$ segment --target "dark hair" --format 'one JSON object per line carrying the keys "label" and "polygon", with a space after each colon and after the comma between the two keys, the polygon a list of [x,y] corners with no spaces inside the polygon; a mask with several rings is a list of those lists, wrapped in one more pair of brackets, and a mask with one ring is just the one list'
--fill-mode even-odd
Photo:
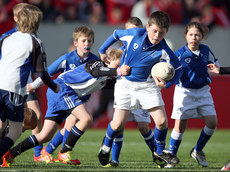
{"label": "dark hair", "polygon": [[161,28],[165,28],[168,29],[170,25],[170,19],[167,13],[160,11],[156,11],[152,13],[148,21],[149,26],[154,25],[152,24],[156,24],[156,25]]}
{"label": "dark hair", "polygon": [[189,29],[193,27],[197,28],[201,34],[202,36],[202,38],[206,39],[207,37],[207,35],[209,31],[208,27],[197,22],[191,22],[187,24],[186,27],[185,32],[185,36],[187,34]]}
{"label": "dark hair", "polygon": [[134,25],[139,27],[143,27],[142,21],[137,17],[131,17],[126,21],[126,25],[128,23],[130,23]]}

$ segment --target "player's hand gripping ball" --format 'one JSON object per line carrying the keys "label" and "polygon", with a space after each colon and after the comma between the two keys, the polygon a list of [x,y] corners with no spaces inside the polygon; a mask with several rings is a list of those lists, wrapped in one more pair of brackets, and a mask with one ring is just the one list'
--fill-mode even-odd
{"label": "player's hand gripping ball", "polygon": [[170,64],[166,62],[159,62],[157,63],[152,67],[151,71],[151,75],[154,76],[162,78],[164,81],[168,81],[172,79],[173,78],[175,74],[175,70],[173,66]]}

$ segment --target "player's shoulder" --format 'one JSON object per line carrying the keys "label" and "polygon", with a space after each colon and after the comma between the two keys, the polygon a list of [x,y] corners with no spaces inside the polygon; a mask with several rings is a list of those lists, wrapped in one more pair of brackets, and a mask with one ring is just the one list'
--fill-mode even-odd
{"label": "player's shoulder", "polygon": [[118,29],[114,31],[115,36],[116,35],[125,36],[130,35],[137,36],[141,35],[142,36],[146,31],[146,29],[144,28],[132,28],[128,29],[118,30]]}
{"label": "player's shoulder", "polygon": [[132,34],[135,35],[139,36],[143,36],[146,32],[146,28],[130,28],[132,29],[128,29],[127,31]]}
{"label": "player's shoulder", "polygon": [[207,45],[201,44],[199,46],[200,50],[206,50],[210,51],[210,49]]}
{"label": "player's shoulder", "polygon": [[75,50],[71,52],[68,52],[59,57],[59,60],[67,60],[67,61],[71,60],[75,59],[73,60],[79,59],[79,57],[76,52]]}
{"label": "player's shoulder", "polygon": [[189,51],[186,45],[183,46],[174,52],[175,55],[178,56],[182,56],[184,53],[189,52]]}

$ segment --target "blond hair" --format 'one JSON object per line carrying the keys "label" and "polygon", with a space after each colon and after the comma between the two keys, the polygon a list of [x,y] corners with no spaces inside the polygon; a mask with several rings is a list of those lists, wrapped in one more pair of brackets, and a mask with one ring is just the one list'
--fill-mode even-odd
{"label": "blond hair", "polygon": [[43,14],[41,10],[37,7],[33,5],[29,5],[25,7],[27,8],[23,8],[19,11],[18,16],[17,27],[18,25],[18,30],[22,32],[23,33],[37,33],[38,30],[41,22],[42,20]]}
{"label": "blond hair", "polygon": [[123,52],[121,49],[116,49],[112,48],[113,49],[109,49],[107,52],[107,56],[109,57],[110,61],[113,61],[120,60],[122,56]]}
{"label": "blond hair", "polygon": [[91,37],[91,38],[94,43],[94,31],[90,28],[87,26],[82,26],[75,28],[73,34],[73,41],[76,41],[77,42],[80,37],[83,36]]}
{"label": "blond hair", "polygon": [[26,6],[30,4],[24,3],[18,3],[20,4],[16,4],[13,8],[13,15],[17,17],[20,10]]}
{"label": "blond hair", "polygon": [[137,17],[131,17],[126,21],[125,26],[126,29],[127,27],[128,29],[129,25],[133,25],[139,28],[142,28],[143,26],[143,24],[141,20]]}

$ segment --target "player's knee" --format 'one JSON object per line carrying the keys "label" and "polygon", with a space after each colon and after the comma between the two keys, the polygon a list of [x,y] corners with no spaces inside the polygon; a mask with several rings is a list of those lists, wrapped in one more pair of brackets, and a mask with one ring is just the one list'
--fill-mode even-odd
{"label": "player's knee", "polygon": [[148,125],[144,124],[138,124],[138,128],[141,134],[144,135],[148,134],[149,130],[149,129]]}
{"label": "player's knee", "polygon": [[38,141],[40,144],[48,142],[53,138],[53,135],[52,135],[45,133],[46,134],[42,133],[38,133],[40,134],[36,135],[36,137]]}
{"label": "player's knee", "polygon": [[125,124],[124,125],[121,121],[121,123],[116,121],[112,121],[110,124],[112,129],[115,131],[119,131],[123,129]]}
{"label": "player's knee", "polygon": [[157,123],[156,122],[156,127],[159,129],[166,129],[168,126],[167,120],[163,120],[161,121]]}
{"label": "player's knee", "polygon": [[89,115],[83,119],[83,121],[87,127],[88,126],[92,124],[91,123],[93,122],[93,120],[92,116]]}
{"label": "player's knee", "polygon": [[215,129],[217,126],[218,121],[217,123],[217,117],[215,116],[211,116],[207,118],[206,117],[205,122],[206,126],[211,129]]}
{"label": "player's knee", "polygon": [[210,121],[207,125],[206,123],[206,126],[211,129],[216,129],[217,125],[217,121],[213,121],[211,123]]}

